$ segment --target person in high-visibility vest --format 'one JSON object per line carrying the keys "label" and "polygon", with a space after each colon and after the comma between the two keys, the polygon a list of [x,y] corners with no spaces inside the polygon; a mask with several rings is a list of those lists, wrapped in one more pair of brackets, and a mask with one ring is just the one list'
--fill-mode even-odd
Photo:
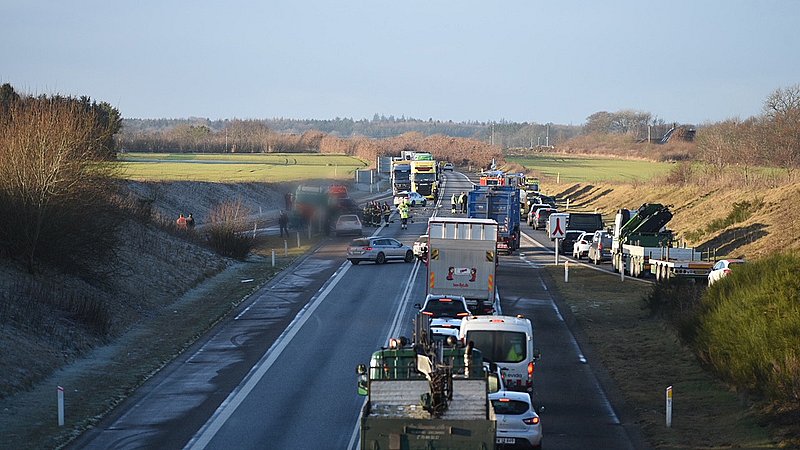
{"label": "person in high-visibility vest", "polygon": [[458,197],[456,193],[453,193],[452,197],[451,198],[451,213],[454,214],[456,213],[456,210],[458,202]]}
{"label": "person in high-visibility vest", "polygon": [[403,201],[398,207],[398,211],[400,215],[401,219],[401,229],[407,229],[407,223],[409,216],[409,206],[407,202]]}

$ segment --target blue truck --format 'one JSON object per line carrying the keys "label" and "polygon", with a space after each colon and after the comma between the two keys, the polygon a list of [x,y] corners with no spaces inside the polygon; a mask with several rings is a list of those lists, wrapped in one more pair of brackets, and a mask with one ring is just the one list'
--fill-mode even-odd
{"label": "blue truck", "polygon": [[468,195],[468,218],[493,219],[498,223],[498,234],[497,251],[512,254],[520,245],[520,192],[518,186],[476,186]]}

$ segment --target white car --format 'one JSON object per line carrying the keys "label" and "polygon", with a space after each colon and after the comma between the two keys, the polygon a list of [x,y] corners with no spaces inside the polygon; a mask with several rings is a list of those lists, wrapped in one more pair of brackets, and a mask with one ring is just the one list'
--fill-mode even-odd
{"label": "white car", "polygon": [[425,260],[427,259],[429,235],[425,234],[420,236],[413,244],[412,249],[416,257],[421,260]]}
{"label": "white car", "polygon": [[447,162],[443,165],[442,170],[445,171],[452,171],[454,170],[454,166],[451,162]]}
{"label": "white car", "polygon": [[575,241],[573,245],[573,257],[580,260],[583,256],[587,256],[591,245],[593,234],[591,233],[583,232]]}
{"label": "white car", "polygon": [[529,447],[540,449],[542,445],[542,428],[540,419],[533,406],[530,395],[526,393],[503,390],[489,394],[489,398],[495,410],[497,427],[496,432],[496,444],[500,446]]}
{"label": "white car", "polygon": [[730,274],[733,266],[744,264],[746,261],[742,259],[728,259],[718,261],[712,268],[708,275],[708,286],[710,286],[715,282]]}
{"label": "white car", "polygon": [[430,322],[431,333],[434,338],[439,337],[446,339],[449,336],[453,336],[457,339],[463,318],[471,316],[464,297],[460,296],[428,295],[423,305],[415,304],[415,308],[419,309],[421,313],[429,318]]}
{"label": "white car", "polygon": [[394,196],[393,202],[395,206],[399,205],[402,201],[407,200],[412,207],[419,205],[423,206],[423,207],[427,205],[427,198],[416,192],[410,191],[401,191]]}
{"label": "white car", "polygon": [[336,235],[339,236],[349,234],[360,236],[363,234],[363,229],[361,221],[357,215],[341,215],[337,220],[334,230]]}

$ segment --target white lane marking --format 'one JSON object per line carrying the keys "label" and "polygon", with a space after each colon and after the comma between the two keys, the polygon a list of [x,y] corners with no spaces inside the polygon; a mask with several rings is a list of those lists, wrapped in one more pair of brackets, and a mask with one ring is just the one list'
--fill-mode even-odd
{"label": "white lane marking", "polygon": [[[408,299],[415,279],[421,265],[420,261],[416,260],[413,268],[407,280],[402,294],[400,298],[400,302],[401,306],[397,310],[391,326],[387,335],[384,341],[388,342],[391,337],[397,335],[401,327],[400,322],[404,316],[409,303]],[[366,397],[362,403],[356,423],[346,449],[353,449],[356,444],[360,444],[360,435],[361,413],[367,401]]]}
{"label": "white lane marking", "polygon": [[246,376],[243,383],[236,388],[217,409],[212,416],[187,444],[184,449],[202,450],[206,447],[225,423],[260,381],[313,313],[326,298],[351,267],[350,261],[345,261],[340,267],[336,276],[331,278],[298,314],[270,348]]}
{"label": "white lane marking", "polygon": [[[609,401],[606,393],[598,381],[594,371],[590,371],[593,378],[596,388],[600,395],[602,404],[611,420],[615,424],[620,424],[620,421]],[[567,326],[567,330],[570,336],[571,344],[578,357],[578,361],[582,364],[587,364],[587,360],[585,356],[582,352],[578,343],[572,331]],[[561,322],[565,322],[558,306],[550,294],[551,304],[556,315]],[[546,247],[525,233],[523,231],[522,235],[530,241],[542,248]],[[548,290],[542,277],[537,273],[540,283],[545,291],[549,291]],[[587,267],[597,270],[601,269],[584,264]],[[642,282],[647,280],[638,280]],[[534,265],[529,262],[532,267]],[[567,258],[573,261],[573,259]]]}

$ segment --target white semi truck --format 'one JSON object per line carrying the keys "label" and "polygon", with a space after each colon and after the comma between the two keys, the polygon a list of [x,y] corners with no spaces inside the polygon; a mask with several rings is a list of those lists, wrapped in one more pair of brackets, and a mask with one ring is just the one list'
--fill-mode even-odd
{"label": "white semi truck", "polygon": [[438,295],[458,295],[464,297],[473,314],[497,314],[501,312],[495,283],[496,277],[498,223],[491,219],[454,218],[434,217],[429,219],[428,228],[429,241],[428,246],[427,294]]}

